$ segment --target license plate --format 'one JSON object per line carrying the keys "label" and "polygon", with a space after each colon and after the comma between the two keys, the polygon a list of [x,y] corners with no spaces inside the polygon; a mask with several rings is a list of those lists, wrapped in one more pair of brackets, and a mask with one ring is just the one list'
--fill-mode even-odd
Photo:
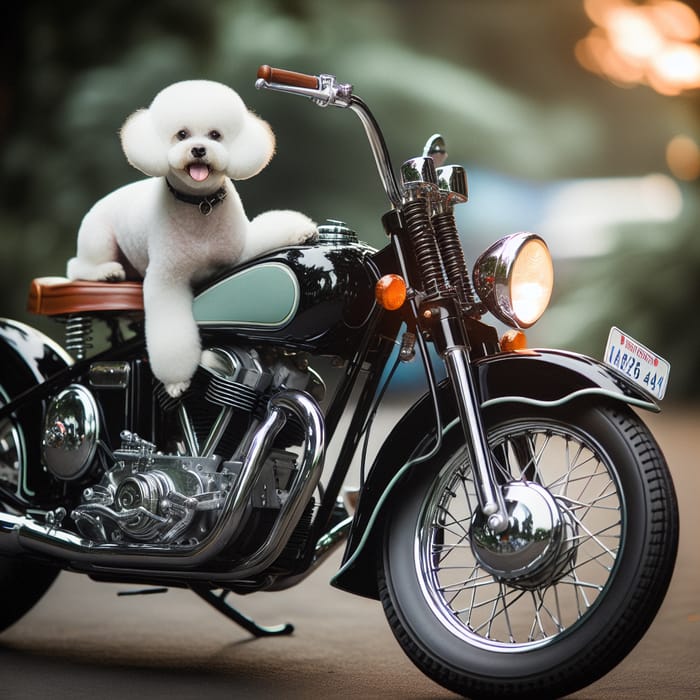
{"label": "license plate", "polygon": [[635,383],[660,400],[663,399],[667,387],[671,364],[618,328],[613,327],[610,331],[605,351],[604,360],[605,364],[615,368],[624,374]]}

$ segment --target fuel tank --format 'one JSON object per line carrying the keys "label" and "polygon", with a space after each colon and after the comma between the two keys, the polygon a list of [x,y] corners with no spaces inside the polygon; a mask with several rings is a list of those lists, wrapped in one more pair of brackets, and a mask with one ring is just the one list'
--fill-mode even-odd
{"label": "fuel tank", "polygon": [[325,235],[321,226],[318,243],[274,251],[218,276],[196,291],[193,308],[195,318],[204,334],[224,332],[244,335],[249,341],[281,343],[290,347],[323,353],[345,356],[353,352],[353,340],[363,329],[375,307],[374,287],[379,275],[374,258],[377,251],[350,235]]}

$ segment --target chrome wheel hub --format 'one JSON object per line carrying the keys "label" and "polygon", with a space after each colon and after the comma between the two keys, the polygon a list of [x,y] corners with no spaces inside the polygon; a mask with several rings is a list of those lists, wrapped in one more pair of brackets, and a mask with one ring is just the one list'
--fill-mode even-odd
{"label": "chrome wheel hub", "polygon": [[573,517],[566,506],[551,495],[549,491],[536,483],[525,481],[513,481],[502,488],[509,519],[508,527],[504,532],[496,534],[489,528],[486,517],[478,509],[473,515],[469,536],[475,557],[481,566],[498,580],[518,588],[534,589],[546,583],[553,583],[561,578],[572,560],[575,550],[573,546],[575,527]]}

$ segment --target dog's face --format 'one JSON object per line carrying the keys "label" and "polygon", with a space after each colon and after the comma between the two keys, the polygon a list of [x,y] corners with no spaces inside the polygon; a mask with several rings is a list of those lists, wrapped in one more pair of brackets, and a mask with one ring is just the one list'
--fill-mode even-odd
{"label": "dog's face", "polygon": [[274,151],[274,137],[267,123],[248,111],[237,93],[222,84],[209,81],[185,81],[170,86],[159,93],[147,110],[140,110],[128,118],[121,131],[122,145],[128,160],[135,167],[150,176],[168,176],[174,186],[197,192],[212,191],[220,187],[222,178],[245,179],[256,174],[268,163]]}

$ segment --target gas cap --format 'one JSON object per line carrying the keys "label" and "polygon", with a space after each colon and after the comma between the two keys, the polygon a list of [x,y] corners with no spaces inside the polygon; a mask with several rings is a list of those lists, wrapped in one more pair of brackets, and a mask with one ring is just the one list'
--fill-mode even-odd
{"label": "gas cap", "polygon": [[358,243],[358,238],[357,233],[348,227],[344,222],[337,220],[327,219],[325,223],[318,226],[318,242],[321,244],[341,244]]}

